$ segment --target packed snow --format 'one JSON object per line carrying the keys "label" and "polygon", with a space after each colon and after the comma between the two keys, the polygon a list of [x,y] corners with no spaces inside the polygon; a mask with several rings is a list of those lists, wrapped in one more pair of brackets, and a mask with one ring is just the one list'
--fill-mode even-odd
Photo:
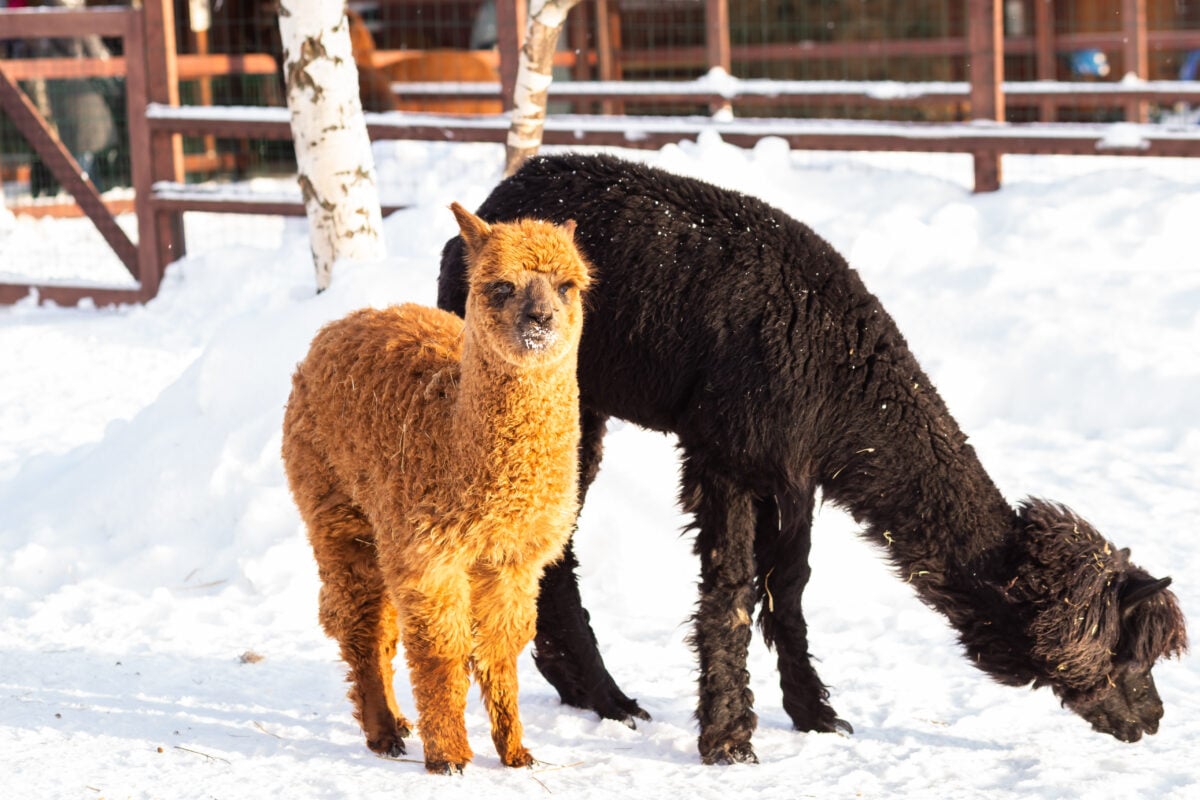
{"label": "packed snow", "polygon": [[[413,204],[384,221],[389,256],[382,263],[339,266],[330,290],[316,297],[304,220],[188,214],[188,256],[171,266],[157,298],[144,306],[55,308],[28,301],[0,310],[0,767],[7,798],[684,797],[1195,798],[1200,790],[1200,668],[1193,657],[1161,663],[1154,673],[1167,710],[1159,733],[1131,746],[1094,732],[1048,692],[998,686],[964,660],[944,619],[921,605],[839,510],[820,508],[806,602],[812,648],[838,714],[854,725],[853,736],[794,733],[782,708],[773,657],[756,639],[749,662],[759,719],[756,766],[702,767],[696,747],[694,658],[686,642],[698,568],[674,498],[678,466],[672,438],[615,423],[577,535],[582,590],[607,664],[623,688],[654,716],[634,729],[564,705],[523,654],[521,705],[535,769],[504,769],[490,745],[486,718],[474,691],[467,720],[477,759],[460,778],[426,775],[417,738],[400,761],[373,756],[352,717],[337,648],[318,628],[316,569],[280,468],[280,425],[291,372],[318,326],[357,307],[411,300],[433,304],[440,247],[456,230],[448,203],[479,204],[501,175],[501,146],[391,142],[375,145],[383,192]],[[1155,575],[1172,574],[1185,613],[1200,607],[1200,247],[1200,163],[1116,158],[1005,158],[1005,188],[991,195],[970,193],[970,161],[962,157],[798,153],[776,139],[742,151],[706,135],[700,142],[625,155],[759,195],[815,228],[848,258],[887,307],[1007,498],[1046,496],[1070,504]],[[82,221],[35,222],[0,212],[2,275],[108,280],[109,258]],[[397,695],[412,713],[408,677],[398,660]]]}

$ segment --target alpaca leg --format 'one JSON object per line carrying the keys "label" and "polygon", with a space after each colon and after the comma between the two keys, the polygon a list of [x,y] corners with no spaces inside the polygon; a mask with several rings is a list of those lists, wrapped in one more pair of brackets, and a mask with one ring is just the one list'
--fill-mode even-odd
{"label": "alpaca leg", "polygon": [[473,755],[468,743],[465,719],[472,635],[469,611],[469,591],[465,570],[443,567],[439,571],[446,581],[436,586],[406,587],[397,592],[401,629],[419,720],[419,731],[423,744],[426,770],[433,773],[460,773]]}
{"label": "alpaca leg", "polygon": [[699,750],[704,764],[757,762],[750,740],[757,723],[746,665],[754,600],[754,545],[755,513],[751,494],[727,480],[719,471],[700,469],[691,457],[684,459],[683,494],[686,509],[694,514],[697,533],[695,548],[701,560],[700,598],[691,641],[699,657],[700,675],[698,717],[700,728]]}
{"label": "alpaca leg", "polygon": [[405,753],[403,738],[410,734],[410,723],[399,713],[392,684],[397,635],[395,609],[385,595],[383,579],[376,558],[370,525],[363,516],[347,504],[319,509],[308,515],[310,535],[322,583],[320,594],[320,619],[325,632],[339,643],[342,657],[349,666],[350,696],[370,749],[381,754],[395,757]]}
{"label": "alpaca leg", "polygon": [[[575,569],[579,565],[569,541],[561,559],[547,567],[541,580],[537,610],[537,628],[533,657],[540,672],[558,692],[563,702],[575,707],[593,710],[603,718],[619,720],[634,728],[634,718],[648,720],[650,716],[622,692],[606,669],[590,626],[588,613],[582,605]],[[581,415],[579,498],[581,508],[588,489],[599,469],[606,418],[585,409]]]}
{"label": "alpaca leg", "polygon": [[379,650],[380,666],[386,703],[390,711],[398,721],[398,726],[402,732],[402,736],[407,737],[410,733],[411,725],[400,712],[394,689],[394,660],[396,655],[399,635],[398,615],[395,607],[389,597],[383,605],[380,627],[380,646]]}
{"label": "alpaca leg", "polygon": [[766,644],[777,651],[784,707],[798,731],[851,732],[849,724],[839,718],[827,702],[828,691],[813,667],[808,649],[807,628],[802,606],[802,595],[811,574],[809,563],[813,501],[812,490],[799,490],[760,501],[758,505],[758,525],[756,535],[756,555],[758,574],[758,598],[762,603],[760,623]]}
{"label": "alpaca leg", "polygon": [[473,666],[490,719],[493,741],[503,764],[513,767],[529,766],[535,760],[522,743],[523,729],[518,710],[518,685],[517,662],[520,652],[534,636],[536,609],[537,571],[531,568],[478,572],[472,576],[472,615],[476,633]]}

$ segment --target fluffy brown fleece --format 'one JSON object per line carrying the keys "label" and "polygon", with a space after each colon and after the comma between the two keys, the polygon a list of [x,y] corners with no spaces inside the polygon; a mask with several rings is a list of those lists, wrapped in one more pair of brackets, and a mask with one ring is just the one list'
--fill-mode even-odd
{"label": "fluffy brown fleece", "polygon": [[370,748],[383,755],[402,755],[410,724],[399,711],[391,686],[398,625],[411,673],[426,768],[433,772],[459,772],[471,758],[464,716],[471,671],[480,684],[497,751],[506,766],[530,765],[517,708],[517,656],[534,635],[537,584],[546,564],[559,557],[575,519],[579,420],[576,362],[589,272],[573,242],[574,222],[560,226],[529,220],[490,226],[456,204],[452,206],[467,244],[470,288],[465,321],[444,311],[413,305],[359,311],[320,330],[296,372],[284,422],[283,456],[291,489],[306,525],[321,576],[320,621],[349,664],[350,695]]}

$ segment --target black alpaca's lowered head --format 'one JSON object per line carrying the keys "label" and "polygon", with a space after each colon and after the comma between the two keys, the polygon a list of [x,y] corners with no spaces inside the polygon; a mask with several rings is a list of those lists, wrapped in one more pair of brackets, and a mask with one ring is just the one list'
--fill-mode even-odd
{"label": "black alpaca's lowered head", "polygon": [[[1003,683],[1050,686],[1065,706],[1090,722],[1094,729],[1129,743],[1156,732],[1164,710],[1150,670],[1159,658],[1179,656],[1187,650],[1185,623],[1175,595],[1167,589],[1171,578],[1156,579],[1129,560],[1129,549],[1117,549],[1084,520],[1065,507],[1034,498],[1021,504],[1017,512],[1017,529],[1008,554],[1008,583],[995,587],[1016,618],[1028,648],[1014,648],[1012,640],[984,642],[990,632],[978,638],[977,664]],[[969,633],[963,640],[971,648]]]}

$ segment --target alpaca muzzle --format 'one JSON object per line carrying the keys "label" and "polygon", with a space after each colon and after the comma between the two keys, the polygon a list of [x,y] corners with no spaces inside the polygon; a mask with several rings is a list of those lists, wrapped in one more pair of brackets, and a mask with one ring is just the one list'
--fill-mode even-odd
{"label": "alpaca muzzle", "polygon": [[529,351],[542,351],[554,344],[558,337],[556,330],[551,326],[534,323],[521,326],[519,334],[521,343]]}
{"label": "alpaca muzzle", "polygon": [[522,307],[517,330],[519,340],[527,350],[540,351],[550,347],[558,338],[554,305],[547,289],[541,282],[535,282],[528,288],[525,302]]}
{"label": "alpaca muzzle", "polygon": [[1149,670],[1139,673],[1128,669],[1114,677],[1112,690],[1099,699],[1089,702],[1077,702],[1067,701],[1066,705],[1089,722],[1097,732],[1106,733],[1121,741],[1131,743],[1140,740],[1144,734],[1153,734],[1157,732],[1164,709],[1153,678]]}

